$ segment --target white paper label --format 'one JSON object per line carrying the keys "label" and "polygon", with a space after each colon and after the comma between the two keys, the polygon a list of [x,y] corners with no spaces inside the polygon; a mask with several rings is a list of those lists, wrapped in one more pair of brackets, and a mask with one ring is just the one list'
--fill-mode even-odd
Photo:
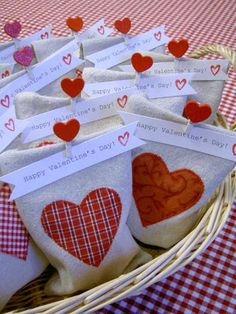
{"label": "white paper label", "polygon": [[[169,62],[164,62],[154,63],[152,67],[146,71],[145,70],[145,75],[160,75],[171,74],[188,73],[192,73],[192,80],[227,80],[228,76],[224,73],[227,71],[228,64],[228,60],[179,60],[181,61]],[[130,65],[122,65],[118,67],[123,71],[128,72],[135,73],[134,68]]]}
{"label": "white paper label", "polygon": [[[52,26],[50,25],[24,39],[19,40],[19,48],[21,48],[27,45],[30,45],[32,41],[47,39],[51,37]],[[12,45],[9,47],[1,51],[0,56],[0,63],[15,63],[15,61],[13,57],[13,53],[14,53],[16,49],[13,41],[12,40]]]}
{"label": "white paper label", "polygon": [[13,71],[14,65],[15,64],[11,64],[7,65],[1,68],[0,73],[0,80],[5,78],[11,75]]}
{"label": "white paper label", "polygon": [[58,121],[63,121],[75,118],[79,121],[81,125],[90,122],[98,120],[117,115],[117,110],[123,110],[127,104],[128,98],[130,95],[139,93],[136,88],[126,90],[125,92],[120,92],[96,98],[85,100],[75,100],[74,106],[75,112],[72,111],[73,107],[69,106],[62,107],[51,111],[40,114],[26,120],[27,124],[27,128],[23,131],[22,135],[22,139],[23,143],[26,143],[46,137],[53,134],[53,125]]}
{"label": "white paper label", "polygon": [[135,51],[140,50],[147,50],[145,51],[151,50],[157,47],[165,44],[169,39],[164,33],[164,26],[153,29],[145,33],[143,33],[128,39],[127,44],[124,42],[118,44],[95,53],[87,56],[84,58],[95,64],[95,67],[99,68],[108,69],[129,59]]}
{"label": "white paper label", "polygon": [[10,183],[16,186],[15,187],[10,198],[11,201],[63,178],[79,171],[128,151],[145,144],[145,142],[134,136],[137,123],[132,123],[100,136],[72,147],[72,157],[65,158],[64,151],[59,152],[6,175],[0,178],[1,181]]}
{"label": "white paper label", "polygon": [[236,135],[233,131],[230,134],[222,133],[215,128],[202,124],[192,124],[188,130],[186,125],[174,122],[133,114],[125,112],[119,112],[126,125],[139,120],[135,134],[138,137],[142,139],[156,142],[180,147],[200,152],[236,162]]}
{"label": "white paper label", "polygon": [[84,90],[87,95],[92,96],[103,95],[107,94],[108,95],[119,90],[125,90],[135,86],[135,82],[139,91],[144,93],[149,99],[156,98],[168,97],[186,95],[192,95],[197,93],[195,91],[189,83],[191,79],[191,74],[173,74],[175,75],[150,76],[140,76],[137,81],[133,79],[134,80],[122,80],[102,82],[92,83],[86,83]]}
{"label": "white paper label", "polygon": [[13,105],[14,97],[19,93],[25,91],[37,91],[41,89],[47,85],[83,63],[85,61],[80,59],[76,56],[74,52],[78,49],[78,47],[75,41],[72,41],[57,52],[48,58],[44,61],[32,67],[32,73],[35,79],[30,79],[28,74],[26,73],[11,82],[0,90],[0,116],[11,106]]}
{"label": "white paper label", "polygon": [[11,107],[5,114],[0,117],[0,153],[20,134],[27,125],[27,121],[21,121],[16,119],[15,111],[15,107]]}

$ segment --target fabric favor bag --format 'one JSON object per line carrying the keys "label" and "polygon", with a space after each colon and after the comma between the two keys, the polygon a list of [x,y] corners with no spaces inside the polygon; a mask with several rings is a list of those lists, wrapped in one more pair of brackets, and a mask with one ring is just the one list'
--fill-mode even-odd
{"label": "fabric favor bag", "polygon": [[[132,186],[131,171],[131,152],[127,152],[71,175],[31,193],[17,199],[16,203],[21,217],[25,225],[35,242],[45,254],[57,271],[46,285],[45,292],[50,295],[62,295],[72,293],[78,290],[85,290],[121,275],[127,269],[131,270],[151,259],[150,255],[142,251],[132,237],[126,223],[131,202],[131,190]],[[56,144],[33,149],[7,151],[1,155],[1,168],[3,175],[53,154],[63,149],[64,144]],[[78,137],[80,142],[113,129],[114,125],[104,120],[101,125],[97,124],[96,133]]]}
{"label": "fabric favor bag", "polygon": [[[133,159],[132,163],[133,175],[133,200],[128,220],[128,225],[133,236],[140,241],[147,244],[168,248],[175,244],[190,232],[197,220],[202,206],[210,199],[220,183],[224,180],[225,176],[234,168],[235,162],[188,149],[150,141],[145,141],[148,143],[141,147],[133,150]],[[129,98],[126,108],[126,111],[141,115],[187,124],[187,120],[166,110],[159,108],[144,98],[134,95]],[[222,135],[228,132],[220,128],[210,127],[216,130]]]}
{"label": "fabric favor bag", "polygon": [[[82,53],[83,57],[86,61],[85,66],[86,67],[94,67],[94,64],[88,60],[86,60],[87,56],[97,52],[101,51],[110,47],[114,45],[116,45],[124,41],[123,37],[119,36],[115,36],[113,37],[108,37],[100,39],[101,38],[88,39],[83,41],[82,44]],[[153,51],[164,54],[165,52],[165,45],[162,45],[162,46],[155,48]],[[118,70],[118,66],[115,66],[110,69],[114,70]]]}

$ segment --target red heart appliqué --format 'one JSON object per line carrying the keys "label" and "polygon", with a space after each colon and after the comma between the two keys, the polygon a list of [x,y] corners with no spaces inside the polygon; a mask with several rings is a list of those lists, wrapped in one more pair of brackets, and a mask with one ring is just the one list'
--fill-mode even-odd
{"label": "red heart appliqu\u00e9", "polygon": [[169,172],[167,166],[160,156],[158,156],[152,153],[143,153],[135,158],[132,163],[133,173],[133,194],[136,206],[138,210],[142,224],[145,227],[149,226],[179,214],[189,209],[197,203],[201,197],[204,191],[204,185],[200,177],[192,171],[188,169],[182,169],[171,172]]}
{"label": "red heart appliqu\u00e9", "polygon": [[71,17],[67,18],[66,23],[68,27],[72,30],[76,32],[78,32],[82,29],[83,25],[83,19],[80,17],[78,16],[74,18]]}
{"label": "red heart appliqu\u00e9", "polygon": [[213,66],[215,65],[211,65],[210,69],[212,74],[215,76],[217,75],[220,70],[221,66],[219,64],[217,65]]}
{"label": "red heart appliqu\u00e9", "polygon": [[1,105],[7,108],[9,108],[10,104],[10,99],[8,95],[6,95],[3,99],[2,98],[0,102],[1,104]]}
{"label": "red heart appliqu\u00e9", "polygon": [[17,210],[15,201],[8,201],[11,194],[11,189],[7,183],[3,183],[0,189],[0,250],[2,253],[9,254],[16,257],[20,259],[26,260],[28,253],[29,235],[24,226],[19,215]]}
{"label": "red heart appliqu\u00e9", "polygon": [[102,25],[98,27],[97,30],[100,35],[104,35],[105,31],[104,26]]}
{"label": "red heart appliqu\u00e9", "polygon": [[86,196],[79,205],[63,200],[56,201],[48,205],[43,209],[41,219],[42,225],[47,235],[57,243],[62,248],[85,263],[93,266],[98,267],[101,263],[108,252],[111,246],[118,229],[122,210],[122,204],[118,193],[114,190],[107,188],[99,188],[87,194]]}
{"label": "red heart appliqu\u00e9", "polygon": [[13,119],[11,118],[8,120],[9,121],[4,124],[5,128],[9,129],[8,130],[13,132],[14,130],[15,132],[15,123]]}
{"label": "red heart appliqu\u00e9", "polygon": [[61,86],[64,92],[71,97],[75,97],[80,94],[82,90],[84,87],[84,81],[82,78],[78,77],[74,79],[66,78],[61,81]]}
{"label": "red heart appliqu\u00e9", "polygon": [[19,34],[21,31],[22,26],[21,25],[19,22],[16,21],[12,23],[6,23],[4,26],[4,30],[9,36],[13,38],[17,38]]}
{"label": "red heart appliqu\u00e9", "polygon": [[183,80],[176,80],[175,83],[178,90],[182,90],[185,86],[187,82],[186,79],[181,79]]}
{"label": "red heart appliqu\u00e9", "polygon": [[80,125],[79,121],[73,118],[74,119],[71,119],[66,122],[56,122],[53,127],[53,132],[54,130],[55,135],[64,141],[69,142],[73,140],[77,135],[80,129]]}
{"label": "red heart appliqu\u00e9", "polygon": [[124,96],[120,98],[120,97],[117,98],[117,102],[119,106],[123,109],[125,106],[128,100],[128,96],[126,95],[122,95]]}
{"label": "red heart appliqu\u00e9", "polygon": [[34,52],[32,48],[28,46],[25,46],[23,49],[16,51],[13,53],[13,57],[15,61],[23,66],[29,66],[32,61],[34,57]]}
{"label": "red heart appliqu\u00e9", "polygon": [[124,34],[127,34],[131,28],[131,20],[127,17],[122,20],[116,20],[114,24],[115,28],[120,32]]}
{"label": "red heart appliqu\u00e9", "polygon": [[168,48],[171,54],[178,58],[182,57],[187,51],[189,47],[188,41],[186,39],[182,38],[182,39],[178,41],[174,40],[171,40],[168,44]]}
{"label": "red heart appliqu\u00e9", "polygon": [[211,115],[212,111],[211,106],[207,104],[199,104],[197,101],[193,100],[189,100],[185,106],[183,115],[192,122],[195,123],[201,122],[207,119]]}
{"label": "red heart appliqu\u00e9", "polygon": [[118,136],[118,141],[119,141],[121,145],[126,146],[128,142],[129,138],[129,132],[127,131],[123,134],[125,135],[122,135]]}
{"label": "red heart appliqu\u00e9", "polygon": [[139,73],[143,72],[147,70],[153,65],[153,61],[152,57],[148,56],[143,56],[139,53],[134,53],[131,58],[131,61],[132,65],[137,72]]}
{"label": "red heart appliqu\u00e9", "polygon": [[63,56],[63,58],[62,58],[64,63],[68,65],[70,65],[70,64],[72,60],[72,55],[70,54],[65,55],[67,56]]}

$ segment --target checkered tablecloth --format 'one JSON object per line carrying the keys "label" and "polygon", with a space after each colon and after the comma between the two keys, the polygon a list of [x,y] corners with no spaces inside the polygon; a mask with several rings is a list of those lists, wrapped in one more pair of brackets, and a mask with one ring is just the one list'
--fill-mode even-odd
{"label": "checkered tablecloth", "polygon": [[[52,22],[55,35],[65,35],[70,34],[65,24],[65,18],[77,15],[82,16],[87,26],[104,17],[109,26],[113,25],[114,20],[127,16],[131,18],[133,26],[131,32],[136,33],[164,24],[168,35],[173,38],[187,37],[190,43],[190,52],[196,48],[206,44],[219,43],[236,49],[236,0],[120,0],[63,0],[59,1],[39,0],[20,0],[14,1],[0,0],[0,22],[3,23],[9,20],[17,18],[23,25],[23,36],[33,32]],[[224,228],[216,239],[206,251],[195,259],[192,263],[168,278],[148,288],[140,295],[132,298],[128,298],[106,307],[97,313],[117,313],[186,313],[236,313],[236,203],[234,203],[230,216]],[[231,69],[229,73],[230,80],[226,83],[220,109],[230,124],[236,118],[236,73]],[[0,40],[8,39],[2,32],[1,26],[0,35]]]}

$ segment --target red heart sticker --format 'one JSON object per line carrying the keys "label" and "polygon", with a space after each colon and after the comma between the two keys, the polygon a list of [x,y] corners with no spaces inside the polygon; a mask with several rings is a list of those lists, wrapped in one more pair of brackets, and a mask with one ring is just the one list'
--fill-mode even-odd
{"label": "red heart sticker", "polygon": [[9,121],[4,124],[5,128],[6,128],[10,131],[14,132],[15,130],[15,124],[13,119],[11,118],[8,120]]}
{"label": "red heart sticker", "polygon": [[80,124],[78,120],[73,118],[65,122],[56,122],[53,127],[54,134],[58,137],[64,141],[69,142],[73,140],[77,135],[80,129]]}
{"label": "red heart sticker", "polygon": [[3,99],[2,98],[0,102],[3,107],[9,108],[10,104],[10,99],[8,95],[6,95]]}
{"label": "red heart sticker", "polygon": [[69,28],[73,31],[78,32],[82,29],[83,25],[83,19],[80,17],[78,16],[74,18],[70,17],[66,19],[66,23]]}
{"label": "red heart sticker", "polygon": [[186,84],[187,83],[186,79],[181,79],[183,80],[176,80],[175,83],[178,90],[182,90]]}
{"label": "red heart sticker", "polygon": [[208,119],[212,112],[211,106],[208,104],[199,104],[197,101],[193,100],[189,100],[185,106],[183,115],[192,122],[195,123],[201,122],[207,119]]}
{"label": "red heart sticker", "polygon": [[9,36],[13,38],[17,38],[21,31],[22,26],[21,25],[19,22],[16,21],[12,23],[6,23],[4,26],[4,30]]}
{"label": "red heart sticker", "polygon": [[78,96],[80,94],[84,87],[84,81],[82,78],[78,77],[74,79],[66,78],[61,81],[61,86],[64,92],[68,95],[73,98],[74,97]]}
{"label": "red heart sticker", "polygon": [[0,189],[0,252],[11,255],[23,260],[26,260],[28,253],[29,235],[24,226],[18,213],[15,201],[8,201],[10,197],[11,193],[10,187],[7,183],[3,183]]}
{"label": "red heart sticker", "polygon": [[99,26],[97,30],[100,35],[104,35],[105,31],[104,26],[102,25],[100,26]]}
{"label": "red heart sticker", "polygon": [[129,18],[125,18],[122,20],[116,20],[114,24],[115,28],[120,32],[124,34],[127,34],[131,28],[131,20]]}
{"label": "red heart sticker", "polygon": [[213,65],[211,65],[210,69],[212,74],[215,76],[217,75],[220,70],[221,66],[219,64],[215,66]]}
{"label": "red heart sticker", "polygon": [[120,107],[123,108],[124,108],[128,100],[128,96],[126,95],[124,95],[124,96],[120,98],[121,97],[117,98],[117,102]]}
{"label": "red heart sticker", "polygon": [[46,234],[57,243],[57,245],[86,264],[98,267],[101,263],[108,252],[111,246],[118,229],[121,216],[122,204],[118,193],[114,190],[107,188],[99,188],[88,193],[79,205],[68,201],[61,200],[55,201],[48,205],[43,209],[41,219],[42,225]]}
{"label": "red heart sticker", "polygon": [[70,65],[70,64],[72,60],[72,56],[70,53],[65,56],[62,57],[64,58],[62,58],[65,64]]}
{"label": "red heart sticker", "polygon": [[138,210],[143,227],[146,227],[177,215],[189,209],[199,201],[204,191],[204,185],[200,177],[192,171],[188,169],[180,169],[169,173],[168,167],[161,157],[152,153],[143,153],[135,158],[132,163],[133,175],[133,194],[136,206]]}
{"label": "red heart sticker", "polygon": [[32,61],[34,57],[34,52],[32,48],[28,46],[25,46],[23,49],[16,51],[13,53],[13,57],[15,61],[19,64],[23,66],[29,66]]}
{"label": "red heart sticker", "polygon": [[174,40],[171,40],[168,44],[168,48],[171,54],[178,58],[182,57],[187,51],[189,47],[189,45],[187,39],[182,38],[182,39],[178,41]]}
{"label": "red heart sticker", "polygon": [[128,142],[129,138],[129,132],[127,131],[123,134],[125,135],[122,135],[118,136],[118,140],[120,143],[121,144],[124,146],[126,146]]}
{"label": "red heart sticker", "polygon": [[153,60],[152,57],[148,56],[143,56],[139,53],[134,53],[131,58],[131,61],[132,65],[136,71],[136,72],[140,73],[145,71],[149,69],[153,64]]}

